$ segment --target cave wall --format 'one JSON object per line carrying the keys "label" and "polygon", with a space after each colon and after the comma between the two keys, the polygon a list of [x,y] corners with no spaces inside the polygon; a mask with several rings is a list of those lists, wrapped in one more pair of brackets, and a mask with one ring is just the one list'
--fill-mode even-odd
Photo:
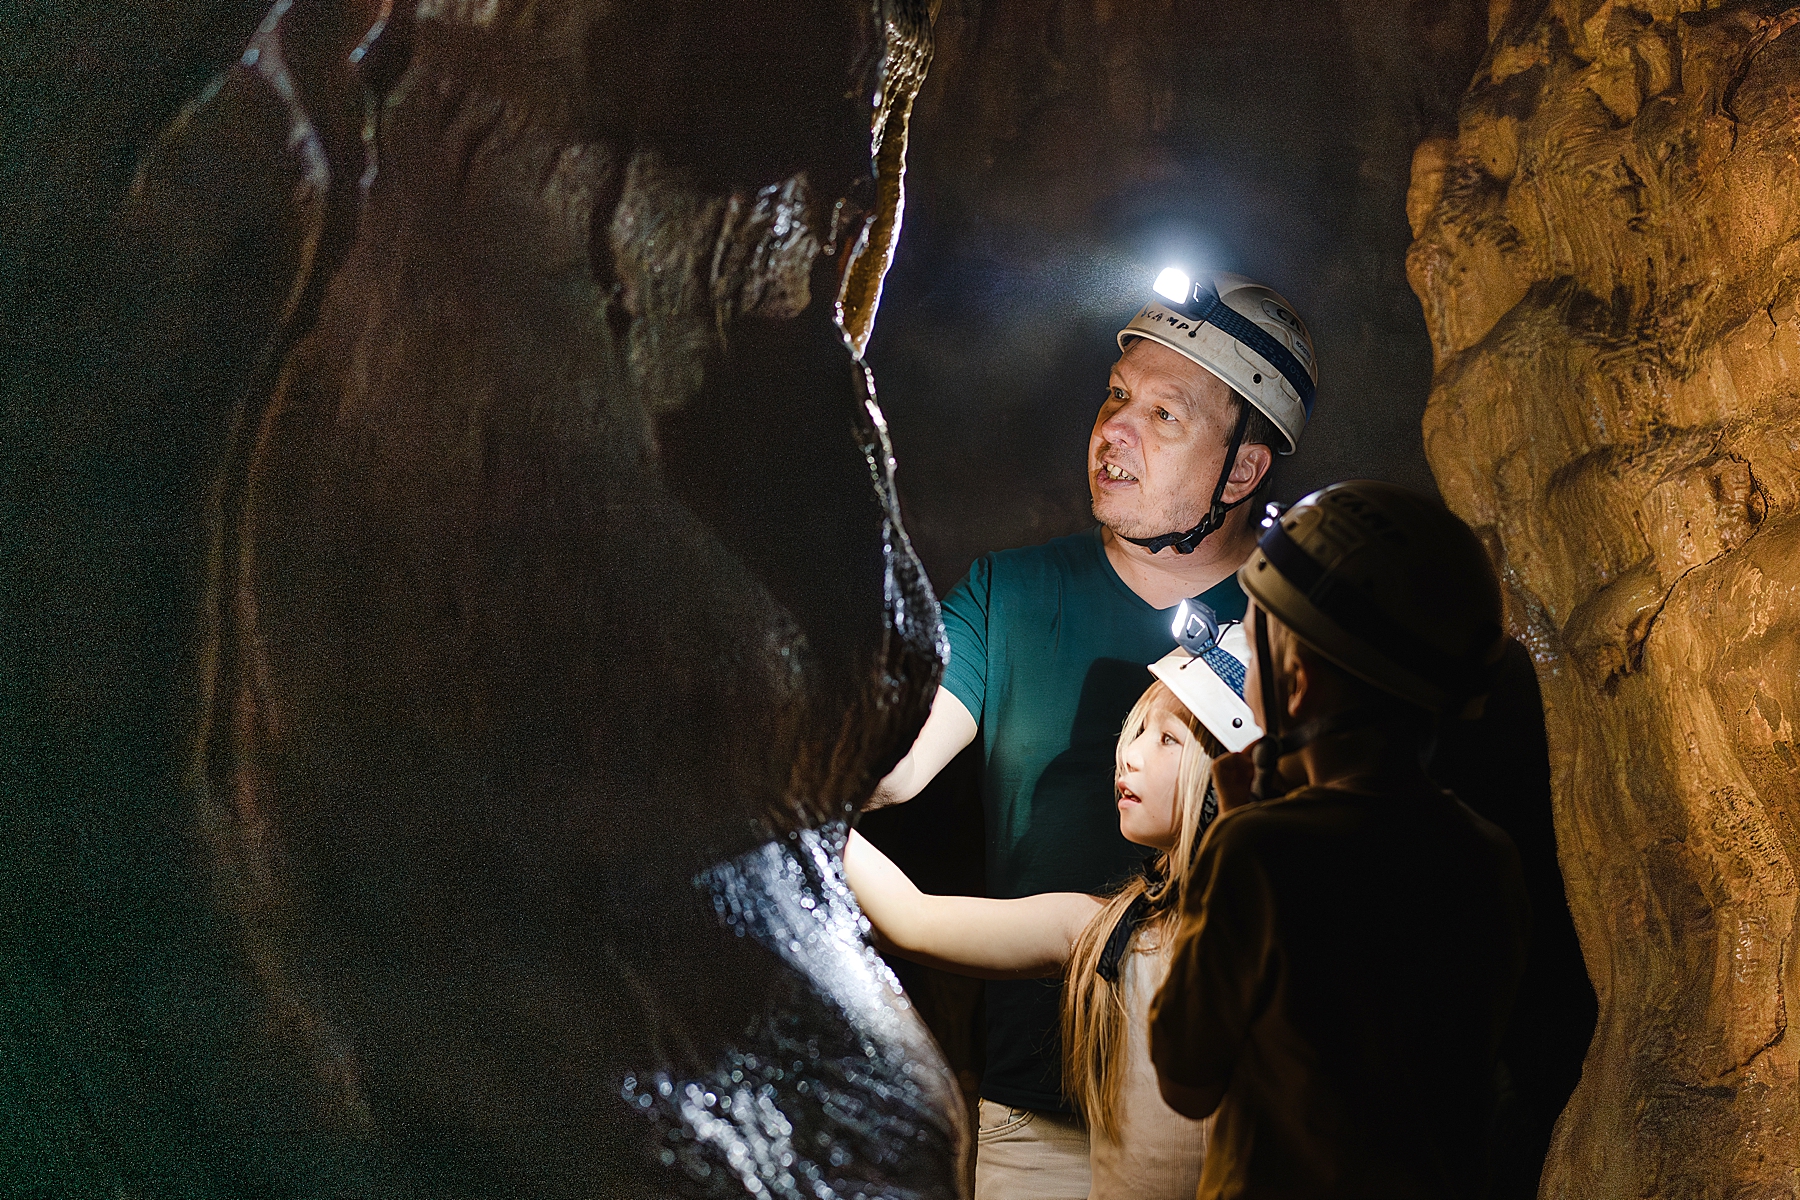
{"label": "cave wall", "polygon": [[897,230],[906,118],[930,54],[924,4],[815,0],[736,6],[284,1],[265,8],[177,3],[68,16],[47,5],[0,23],[6,63],[0,254],[7,370],[0,378],[0,839],[1,908],[0,1179],[27,1195],[958,1195],[960,1103],[924,1028],[867,943],[837,866],[846,817],[917,732],[941,663],[936,605],[899,519],[882,416],[860,355]]}
{"label": "cave wall", "polygon": [[[901,465],[900,498],[940,587],[983,551],[1057,535],[1088,523],[1080,456],[1119,320],[1169,255],[1265,275],[1313,321],[1324,367],[1319,418],[1276,482],[1285,498],[1349,474],[1437,487],[1487,536],[1505,570],[1513,629],[1534,651],[1550,720],[1563,863],[1605,1017],[1544,1183],[1554,1195],[1791,1195],[1799,1101],[1786,999],[1794,989],[1796,401],[1787,366],[1800,355],[1800,299],[1793,278],[1796,34],[1781,6],[1559,3],[1137,5],[943,0],[917,111],[906,108],[924,57],[902,57],[870,131],[834,117],[797,139],[780,109],[703,91],[701,111],[666,102],[660,130],[691,173],[674,183],[627,170],[632,148],[549,156],[617,134],[619,109],[558,101],[621,74],[644,41],[585,40],[581,22],[525,24],[511,48],[482,42],[482,4],[429,4],[445,86],[506,93],[495,110],[543,144],[473,178],[478,211],[404,233],[424,259],[476,229],[492,257],[523,246],[548,257],[484,268],[512,299],[444,350],[475,358],[531,329],[580,330],[525,361],[561,364],[535,390],[581,413],[566,347],[619,331],[571,317],[572,296],[609,303],[592,273],[619,257],[624,275],[692,274],[700,256],[659,260],[590,221],[634,179],[638,213],[737,214],[756,227],[719,317],[753,358],[773,345],[758,320],[794,317],[777,287],[760,316],[737,285],[794,266],[754,255],[783,203],[806,214],[816,246],[874,212],[842,318],[879,373]],[[181,194],[172,158],[135,219],[162,239],[150,254],[113,226],[159,133],[245,45],[266,13],[261,3],[166,3],[67,14],[38,5],[0,32],[8,135],[3,148],[4,576],[5,859],[18,901],[7,913],[11,1143],[48,1181],[225,1194],[295,1171],[321,1192],[366,1178],[354,1155],[313,1156],[285,1065],[265,1059],[262,986],[217,906],[188,773],[204,663],[209,484],[266,332],[253,324],[287,300],[289,176],[248,204],[221,200],[218,144],[164,141],[165,156],[202,146],[205,204]],[[699,421],[657,421],[703,524],[806,610],[836,603],[776,566],[793,545],[740,545],[748,518]],[[327,328],[302,347],[283,413],[359,391],[342,380],[391,240],[363,244]],[[822,820],[849,785],[794,798],[762,779],[750,826],[708,831],[708,852],[737,851],[771,828]],[[334,66],[318,73],[352,210],[362,172],[361,97]],[[930,796],[883,820],[920,820],[938,887],[958,884]],[[657,388],[680,389],[694,329],[665,318]],[[363,37],[379,7],[340,13],[314,68]],[[837,292],[837,270],[823,253],[806,268],[813,328]],[[817,195],[756,208],[757,190],[809,166]],[[246,120],[213,131],[249,157],[285,146],[279,112],[262,147]],[[401,144],[393,177],[428,182],[451,161]],[[839,17],[744,11],[747,25],[818,33]],[[388,396],[388,417],[415,418],[445,398],[424,388]],[[306,490],[291,449],[273,458],[285,503]],[[220,1165],[254,1134],[268,1158],[245,1176]],[[520,280],[541,266],[570,291],[522,299]],[[271,544],[309,562],[303,511]],[[791,448],[750,441],[751,462],[792,464]],[[515,388],[519,439],[545,411]],[[835,371],[837,349],[773,349]],[[389,205],[386,232],[417,223],[418,206]],[[442,268],[426,295],[471,295]],[[650,303],[669,319],[683,304],[679,286]],[[895,168],[909,157],[903,239]],[[713,119],[751,136],[698,138]],[[363,649],[391,655],[378,618]],[[744,386],[724,393],[754,429]],[[868,322],[889,259],[880,324]],[[415,510],[396,540],[435,519]]]}
{"label": "cave wall", "polygon": [[1407,209],[1416,235],[1407,266],[1427,318],[1435,364],[1424,442],[1443,496],[1487,538],[1507,584],[1509,625],[1535,654],[1551,740],[1560,860],[1602,1017],[1579,1087],[1561,1121],[1542,1187],[1544,1197],[1792,1197],[1800,1171],[1800,1048],[1787,1025],[1800,982],[1795,950],[1800,784],[1794,725],[1800,699],[1800,207],[1793,188],[1800,159],[1800,11],[1782,5],[1558,1],[1493,5],[1488,53],[1463,100],[1457,132],[1419,147]]}

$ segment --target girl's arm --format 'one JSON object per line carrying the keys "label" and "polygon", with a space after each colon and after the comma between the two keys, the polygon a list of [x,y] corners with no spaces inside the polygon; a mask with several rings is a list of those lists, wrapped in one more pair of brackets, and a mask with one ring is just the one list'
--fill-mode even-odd
{"label": "girl's arm", "polygon": [[1100,900],[1082,893],[1045,893],[1018,899],[1002,900],[962,896],[924,895],[883,853],[852,829],[844,853],[846,879],[875,930],[879,946],[918,962],[984,978],[1010,978],[1058,975],[1064,968],[1074,941],[1100,907]]}

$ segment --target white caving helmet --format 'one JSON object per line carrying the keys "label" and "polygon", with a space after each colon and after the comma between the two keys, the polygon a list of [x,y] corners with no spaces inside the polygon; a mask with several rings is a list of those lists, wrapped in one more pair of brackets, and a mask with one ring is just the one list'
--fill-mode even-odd
{"label": "white caving helmet", "polygon": [[1259,724],[1243,696],[1250,649],[1245,626],[1236,622],[1217,634],[1215,643],[1198,655],[1181,646],[1148,667],[1154,677],[1163,683],[1229,752],[1240,752],[1263,735]]}
{"label": "white caving helmet", "polygon": [[[1146,304],[1116,337],[1122,353],[1135,338],[1154,341],[1192,360],[1242,395],[1272,423],[1284,442],[1273,448],[1280,454],[1292,453],[1313,407],[1317,372],[1310,334],[1285,299],[1272,289],[1238,275],[1220,274],[1209,282],[1196,282],[1174,267],[1159,274],[1154,290],[1165,299]],[[1190,553],[1225,521],[1227,514],[1251,494],[1227,505],[1222,497],[1246,429],[1249,411],[1246,406],[1237,423],[1207,512],[1194,528],[1151,537],[1125,539],[1156,553],[1172,547],[1178,555]]]}
{"label": "white caving helmet", "polygon": [[[1148,666],[1153,676],[1163,683],[1228,752],[1238,753],[1262,737],[1263,731],[1243,697],[1251,646],[1244,626],[1237,622],[1222,628],[1211,608],[1197,598],[1180,604],[1171,629],[1179,645],[1169,654]],[[1210,777],[1200,811],[1200,827],[1203,832],[1219,814],[1218,800]]]}
{"label": "white caving helmet", "polygon": [[1274,448],[1283,455],[1292,453],[1313,407],[1317,376],[1314,346],[1306,327],[1286,299],[1270,287],[1235,274],[1219,274],[1210,281],[1192,281],[1176,268],[1167,269],[1156,279],[1155,290],[1162,299],[1146,304],[1117,336],[1121,352],[1137,337],[1157,342],[1189,358],[1232,387],[1270,420],[1286,442]]}

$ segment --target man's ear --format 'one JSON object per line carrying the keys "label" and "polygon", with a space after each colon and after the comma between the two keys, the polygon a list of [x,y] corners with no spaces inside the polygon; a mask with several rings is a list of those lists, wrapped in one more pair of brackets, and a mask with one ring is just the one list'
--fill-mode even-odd
{"label": "man's ear", "polygon": [[1226,503],[1232,503],[1252,493],[1263,481],[1272,465],[1273,455],[1269,446],[1258,443],[1241,444],[1229,476],[1227,486],[1221,497]]}

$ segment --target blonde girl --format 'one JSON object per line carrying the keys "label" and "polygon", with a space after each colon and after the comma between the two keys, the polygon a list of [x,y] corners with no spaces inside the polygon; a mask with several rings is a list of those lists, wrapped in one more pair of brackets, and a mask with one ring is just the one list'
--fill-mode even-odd
{"label": "blonde girl", "polygon": [[1152,668],[1161,678],[1142,695],[1126,719],[1116,752],[1115,800],[1123,836],[1154,851],[1142,873],[1109,897],[1051,892],[1017,899],[924,895],[879,851],[853,831],[845,853],[847,878],[884,949],[917,961],[988,979],[1065,975],[1062,1021],[1064,1087],[1090,1127],[1091,1200],[1132,1198],[1186,1200],[1195,1194],[1209,1126],[1179,1116],[1162,1101],[1148,1056],[1147,1017],[1149,1002],[1165,976],[1173,925],[1195,848],[1212,814],[1209,763],[1226,749],[1163,679],[1172,678],[1190,698],[1195,694],[1182,667],[1206,668],[1180,650]]}

